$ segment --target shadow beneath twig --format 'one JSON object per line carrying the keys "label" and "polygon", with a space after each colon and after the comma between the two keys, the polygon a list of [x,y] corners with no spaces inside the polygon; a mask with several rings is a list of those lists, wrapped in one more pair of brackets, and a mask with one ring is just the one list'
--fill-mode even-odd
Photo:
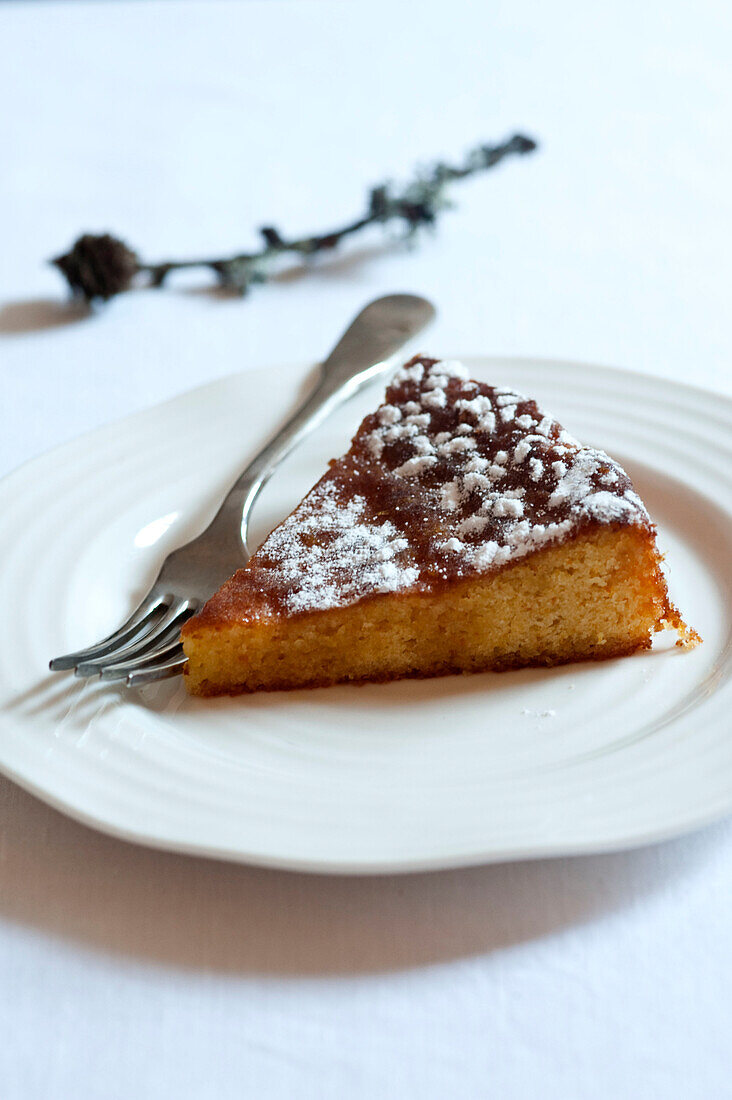
{"label": "shadow beneath twig", "polygon": [[75,300],[59,298],[60,299],[33,299],[8,302],[0,306],[0,335],[17,335],[61,327],[84,320],[91,316],[92,310],[86,303]]}
{"label": "shadow beneath twig", "polygon": [[0,780],[3,850],[0,866],[0,917],[99,950],[179,969],[238,974],[306,975],[375,973],[433,964],[498,951],[605,915],[678,883],[679,878],[698,871],[720,842],[729,838],[730,825],[718,825],[681,840],[622,854],[538,861],[396,877],[333,877],[266,870],[149,850],[97,833],[63,816],[5,780]]}
{"label": "shadow beneath twig", "polygon": [[405,251],[406,245],[401,241],[384,241],[378,244],[351,248],[347,251],[331,254],[326,258],[321,257],[304,263],[292,264],[276,274],[272,281],[281,284],[287,284],[298,281],[306,276],[323,279],[352,279],[368,264],[398,250]]}

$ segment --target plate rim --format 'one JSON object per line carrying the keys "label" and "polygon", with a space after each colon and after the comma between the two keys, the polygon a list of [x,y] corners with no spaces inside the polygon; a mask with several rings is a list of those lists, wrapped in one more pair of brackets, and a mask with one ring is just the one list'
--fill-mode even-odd
{"label": "plate rim", "polygon": [[453,857],[431,857],[384,861],[374,860],[324,860],[270,856],[164,838],[117,825],[109,820],[86,813],[62,798],[36,786],[33,781],[0,763],[0,773],[42,803],[86,828],[125,843],[175,855],[287,872],[329,876],[358,877],[432,873],[505,863],[551,860],[631,851],[660,844],[712,826],[725,818],[732,812],[732,808],[716,809],[688,823],[612,841],[569,844],[519,846],[495,852],[476,851]]}

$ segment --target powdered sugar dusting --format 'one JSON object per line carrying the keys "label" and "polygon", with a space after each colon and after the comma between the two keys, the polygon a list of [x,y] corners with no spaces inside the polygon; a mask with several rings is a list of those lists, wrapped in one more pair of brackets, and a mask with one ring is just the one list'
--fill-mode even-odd
{"label": "powdered sugar dusting", "polygon": [[[622,470],[603,452],[580,446],[568,432],[521,393],[505,387],[490,388],[465,380],[465,370],[454,362],[426,362],[422,374],[409,366],[397,375],[396,385],[410,384],[415,391],[402,406],[432,446],[429,451],[415,439],[411,443],[417,453],[390,468],[392,476],[416,479],[426,496],[442,513],[451,533],[436,545],[437,552],[460,554],[467,566],[484,570],[521,556],[563,537],[582,521],[647,523],[648,517],[639,498],[617,491],[616,486],[630,486]],[[532,482],[534,497],[530,513],[523,499],[526,490],[516,485],[516,478]],[[430,412],[430,428],[413,412],[416,406]],[[449,430],[442,428],[447,416],[449,404]],[[441,482],[435,487],[433,480],[442,474]]]}
{"label": "powdered sugar dusting", "polygon": [[350,452],[338,461],[285,522],[268,537],[257,557],[263,588],[276,581],[287,609],[293,613],[344,606],[375,593],[430,589],[443,578],[491,571],[567,537],[585,524],[649,524],[648,516],[624,471],[603,452],[583,446],[532,401],[510,388],[495,388],[469,380],[465,368],[456,362],[419,359],[399,370],[383,404],[363,422]]}
{"label": "powdered sugar dusting", "polygon": [[290,613],[321,610],[350,603],[365,595],[393,592],[411,586],[418,578],[418,568],[403,559],[410,543],[389,520],[376,524],[368,520],[368,502],[360,495],[342,502],[334,483],[320,482],[286,521],[272,532],[260,551],[265,567],[271,562],[270,568],[277,572],[277,584],[290,587],[284,603]]}
{"label": "powdered sugar dusting", "polygon": [[395,476],[406,477],[416,477],[435,464],[437,461],[436,457],[429,455],[424,455],[411,458],[394,470]]}

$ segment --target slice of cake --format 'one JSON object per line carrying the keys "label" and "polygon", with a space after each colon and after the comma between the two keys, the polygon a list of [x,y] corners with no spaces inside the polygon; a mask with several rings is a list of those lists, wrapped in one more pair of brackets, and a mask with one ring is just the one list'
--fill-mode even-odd
{"label": "slice of cake", "polygon": [[328,685],[342,681],[379,681],[613,657],[651,647],[651,634],[667,626],[677,629],[681,646],[698,641],[670,602],[649,515],[622,468],[603,452],[581,445],[531,400],[514,391],[471,381],[460,363],[416,358],[397,374],[382,405],[362,422],[349,451],[337,461],[252,557],[183,628],[187,688],[193,694],[208,695]]}

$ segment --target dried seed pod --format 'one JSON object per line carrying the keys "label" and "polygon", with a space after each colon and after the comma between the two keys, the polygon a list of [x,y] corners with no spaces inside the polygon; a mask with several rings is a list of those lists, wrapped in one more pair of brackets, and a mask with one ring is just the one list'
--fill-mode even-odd
{"label": "dried seed pod", "polygon": [[61,270],[74,294],[82,295],[88,302],[98,298],[106,300],[128,289],[138,269],[138,257],[124,242],[108,234],[97,235],[85,234],[78,238],[69,252],[51,261]]}

